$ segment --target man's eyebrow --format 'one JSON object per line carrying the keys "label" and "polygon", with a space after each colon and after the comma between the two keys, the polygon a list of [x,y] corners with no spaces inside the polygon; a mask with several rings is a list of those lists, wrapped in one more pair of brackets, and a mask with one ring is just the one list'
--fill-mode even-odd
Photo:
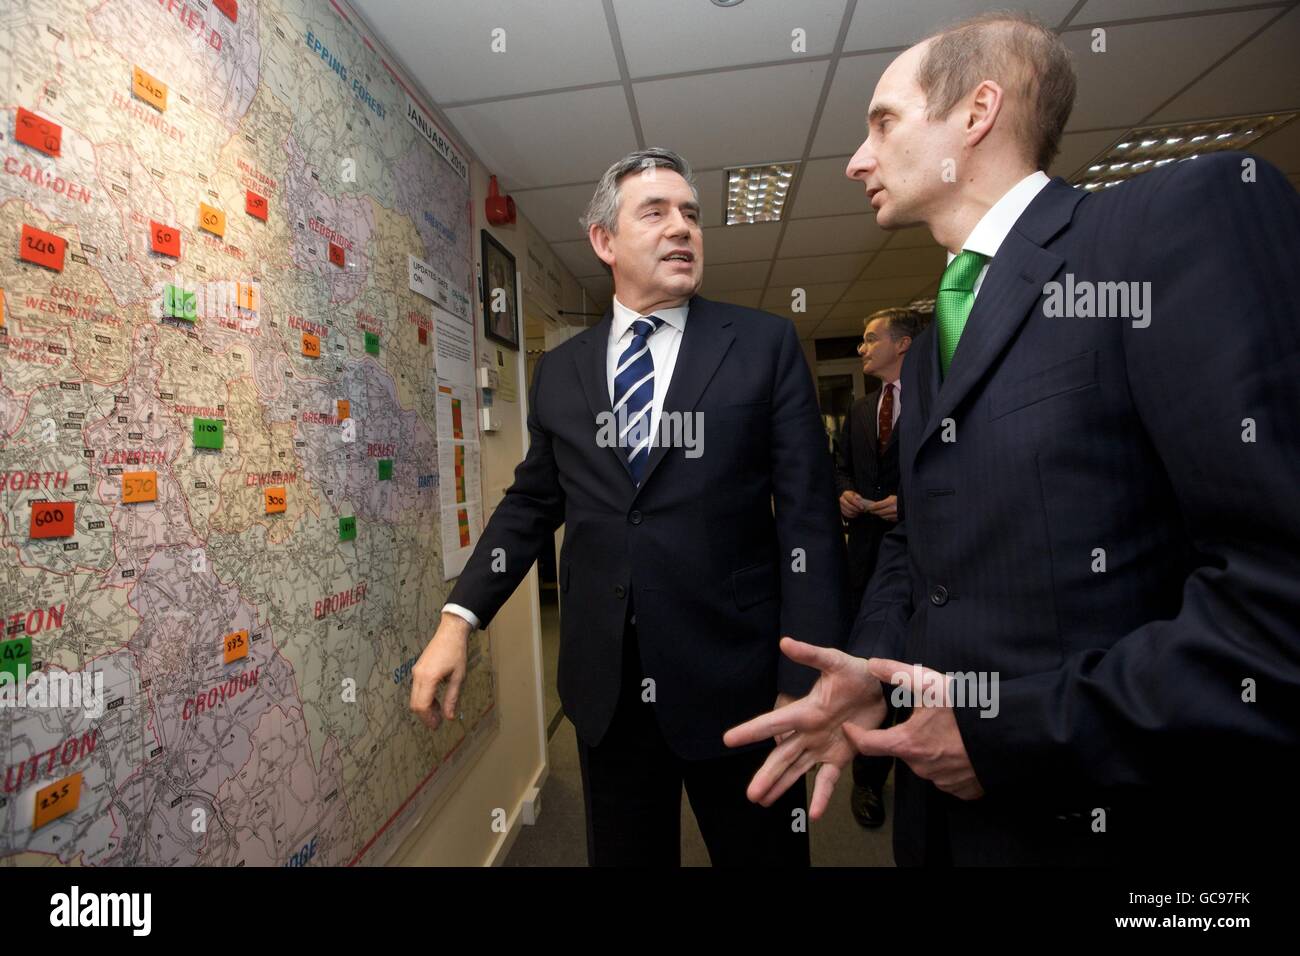
{"label": "man's eyebrow", "polygon": [[[637,206],[638,210],[651,206],[671,203],[668,198],[660,196],[649,196],[641,200]],[[681,204],[682,208],[690,210],[698,213],[700,210],[700,204],[692,200]]]}
{"label": "man's eyebrow", "polygon": [[885,114],[895,112],[894,108],[887,104],[878,104],[871,108],[867,116],[867,121],[869,125]]}

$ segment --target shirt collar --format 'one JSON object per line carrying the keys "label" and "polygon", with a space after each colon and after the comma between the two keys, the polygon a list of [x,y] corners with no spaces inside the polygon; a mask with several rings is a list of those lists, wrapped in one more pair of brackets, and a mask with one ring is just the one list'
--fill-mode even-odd
{"label": "shirt collar", "polygon": [[[625,306],[614,296],[613,301],[613,319],[611,334],[613,341],[619,341],[630,328],[633,322],[642,316]],[[689,309],[689,302],[678,307],[655,310],[652,314],[662,318],[665,323],[683,332]]]}
{"label": "shirt collar", "polygon": [[[974,251],[992,259],[1015,224],[1028,206],[1043,188],[1049,184],[1050,178],[1040,169],[1025,177],[1003,195],[984,215],[975,226],[963,244],[963,251]],[[955,256],[949,251],[946,262],[951,263]]]}

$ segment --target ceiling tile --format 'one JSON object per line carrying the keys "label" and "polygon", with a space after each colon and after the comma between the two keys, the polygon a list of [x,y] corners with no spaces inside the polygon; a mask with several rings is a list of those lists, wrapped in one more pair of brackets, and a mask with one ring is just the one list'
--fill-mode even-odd
{"label": "ceiling tile", "polygon": [[1262,138],[1250,147],[1250,151],[1279,167],[1286,174],[1300,174],[1300,118],[1291,121],[1285,126]]}
{"label": "ceiling tile", "polygon": [[1127,132],[1127,128],[1094,132],[1066,133],[1062,138],[1060,152],[1048,172],[1052,175],[1068,179],[1119,139],[1121,135]]}
{"label": "ceiling tile", "polygon": [[784,304],[770,307],[764,306],[765,310],[793,321],[798,325],[806,326],[825,317],[829,310],[830,305],[809,305],[801,312],[792,312],[789,302]]}
{"label": "ceiling tile", "polygon": [[868,301],[846,302],[837,303],[827,314],[827,319],[854,319],[858,322],[857,331],[862,332],[864,319],[876,309],[874,302]]}
{"label": "ceiling tile", "polygon": [[[437,104],[536,91],[591,83],[619,81],[618,69],[601,0],[549,0],[544,4],[519,3],[515,0],[437,0],[436,12],[426,0],[351,0],[384,45],[396,55]],[[493,52],[494,30],[504,30],[504,52]]]}
{"label": "ceiling tile", "polygon": [[836,156],[806,161],[788,214],[790,219],[807,218],[857,211],[870,212],[863,184],[859,181],[850,179],[844,174],[851,155]]}
{"label": "ceiling tile", "polygon": [[826,318],[818,327],[815,335],[819,339],[848,337],[861,338],[864,331],[863,316],[836,316],[828,314]]}
{"label": "ceiling tile", "polygon": [[729,264],[708,265],[706,260],[703,284],[704,294],[709,295],[720,291],[735,290],[747,290],[762,287],[766,279],[770,263],[766,261]]}
{"label": "ceiling tile", "polygon": [[[847,281],[838,283],[822,283],[809,285],[804,288],[804,303],[809,306],[831,305],[835,303],[848,287]],[[774,310],[790,308],[794,302],[792,291],[771,285],[762,299],[763,308]]]}
{"label": "ceiling tile", "polygon": [[1089,0],[1071,22],[1071,26],[1076,26],[1106,21],[1132,19],[1177,14],[1187,14],[1210,9],[1223,9],[1256,4],[1260,0]]}
{"label": "ceiling tile", "polygon": [[888,234],[877,226],[874,214],[832,216],[789,221],[781,243],[780,256],[785,258],[865,251],[885,245]]}
{"label": "ceiling tile", "polygon": [[870,265],[863,275],[863,279],[886,279],[904,276],[940,276],[946,264],[946,257],[942,249],[936,245],[930,248],[892,250],[887,247],[876,254]]}
{"label": "ceiling tile", "polygon": [[596,256],[587,238],[582,240],[550,243],[552,249],[576,278],[584,278],[590,276],[608,276],[600,259]]}
{"label": "ceiling tile", "polygon": [[723,72],[705,77],[698,76],[634,83],[633,90],[647,145],[661,145],[676,150],[698,168],[791,160],[801,158],[827,66],[826,61]]}
{"label": "ceiling tile", "polygon": [[891,278],[873,278],[854,283],[845,297],[845,301],[871,301],[877,299],[885,299],[893,301],[897,304],[905,304],[916,296],[919,291],[931,281],[928,274],[917,276],[903,276]]}
{"label": "ceiling tile", "polygon": [[845,9],[845,0],[800,0],[799,4],[750,2],[733,8],[723,8],[697,0],[614,0],[616,19],[630,75],[634,78],[675,72],[708,69],[795,58],[793,29],[804,30],[804,55],[825,55],[831,52]]}
{"label": "ceiling tile", "polygon": [[[906,46],[951,23],[987,11],[991,6],[989,0],[930,0],[924,3],[899,3],[894,0],[859,0],[843,49],[850,51]],[[1074,5],[1075,0],[1019,0],[1014,5],[1016,9],[1032,12],[1050,26],[1058,26]]]}
{"label": "ceiling tile", "polygon": [[595,182],[572,186],[516,191],[512,193],[520,212],[524,213],[547,241],[554,242],[584,238],[586,234],[579,222],[595,190]]}
{"label": "ceiling tile", "polygon": [[[1300,109],[1300,70],[1297,66],[1297,52],[1300,48],[1300,8],[1295,8],[1208,73],[1157,113],[1153,119],[1158,122],[1183,120]],[[1261,15],[1273,15],[1277,11],[1256,11]]]}
{"label": "ceiling tile", "polygon": [[1073,55],[1078,79],[1078,95],[1067,129],[1108,129],[1135,125],[1216,60],[1274,15],[1275,10],[1259,10],[1106,28],[1106,52],[1092,53],[1092,31],[1071,29],[1062,36]]}
{"label": "ceiling tile", "polygon": [[447,110],[445,114],[488,169],[498,175],[503,187],[509,190],[596,181],[610,164],[636,147],[635,138],[624,92],[620,86],[499,101]]}
{"label": "ceiling tile", "polygon": [[859,273],[871,253],[853,253],[849,254],[778,259],[773,269],[769,286],[787,289],[821,283],[851,280]]}
{"label": "ceiling tile", "polygon": [[814,139],[811,155],[821,157],[854,154],[866,137],[866,113],[876,85],[882,73],[897,53],[882,53],[840,58]]}
{"label": "ceiling tile", "polygon": [[774,256],[781,223],[771,222],[707,228],[703,229],[704,253],[704,263],[726,263],[757,260],[769,260]]}
{"label": "ceiling tile", "polygon": [[716,169],[695,173],[697,191],[701,205],[701,223],[704,228],[722,226],[725,221],[724,195],[726,191],[726,175],[724,171]]}

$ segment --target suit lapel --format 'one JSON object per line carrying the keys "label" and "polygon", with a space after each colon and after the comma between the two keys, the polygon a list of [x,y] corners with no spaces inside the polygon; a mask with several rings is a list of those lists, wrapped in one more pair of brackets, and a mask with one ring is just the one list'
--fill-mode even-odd
{"label": "suit lapel", "polygon": [[[963,399],[987,374],[1043,293],[1043,287],[1065,263],[1062,257],[1041,247],[1067,225],[1075,207],[1086,195],[1056,178],[1041,191],[1007,235],[988,269],[961,337],[950,368],[926,414],[918,449],[935,433]],[[937,335],[932,334],[933,345],[926,349],[936,381],[938,372]]]}
{"label": "suit lapel", "polygon": [[867,395],[864,404],[863,412],[867,417],[867,432],[869,439],[866,452],[873,469],[878,465],[879,455],[879,418],[876,408],[880,393],[879,389]]}
{"label": "suit lapel", "polygon": [[[612,405],[609,395],[608,368],[608,344],[612,321],[612,307],[599,323],[579,338],[585,352],[576,356],[581,385],[592,415],[594,443],[602,416],[612,415]],[[610,446],[605,450],[613,456],[620,469],[631,483],[631,475],[621,448]]]}
{"label": "suit lapel", "polygon": [[[684,414],[692,412],[706,386],[712,378],[735,338],[729,315],[715,303],[697,296],[691,299],[684,331],[669,387],[663,403],[663,413],[676,412]],[[659,442],[656,436],[639,490],[645,488],[668,449]]]}

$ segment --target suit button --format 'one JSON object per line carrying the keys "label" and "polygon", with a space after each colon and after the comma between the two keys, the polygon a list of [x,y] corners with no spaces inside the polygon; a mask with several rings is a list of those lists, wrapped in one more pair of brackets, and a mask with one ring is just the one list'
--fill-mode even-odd
{"label": "suit button", "polygon": [[621,599],[626,596],[626,588],[622,585],[616,585],[614,589],[614,593],[617,598]]}
{"label": "suit button", "polygon": [[642,513],[638,510],[633,510],[629,515],[629,520],[632,525],[639,525],[642,521]]}
{"label": "suit button", "polygon": [[936,606],[942,606],[946,604],[949,598],[949,593],[945,586],[939,585],[933,588],[930,597],[931,602]]}

